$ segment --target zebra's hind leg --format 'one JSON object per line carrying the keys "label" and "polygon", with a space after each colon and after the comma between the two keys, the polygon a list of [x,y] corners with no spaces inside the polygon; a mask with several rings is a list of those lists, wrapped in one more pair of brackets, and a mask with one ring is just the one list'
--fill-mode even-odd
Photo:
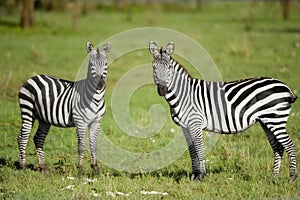
{"label": "zebra's hind leg", "polygon": [[26,167],[26,146],[28,142],[29,137],[31,129],[32,129],[33,121],[35,120],[31,119],[23,118],[23,114],[22,116],[22,125],[17,139],[18,143],[19,153],[20,169],[25,169]]}
{"label": "zebra's hind leg", "polygon": [[22,100],[24,99],[20,98],[20,107],[21,111],[22,123],[20,131],[17,138],[18,143],[19,153],[20,169],[25,169],[26,167],[26,148],[31,130],[34,122],[35,120],[33,112],[33,104],[32,102],[27,100]]}
{"label": "zebra's hind leg", "polygon": [[282,121],[284,122],[278,123],[265,123],[265,125],[262,121],[261,124],[267,135],[269,141],[274,152],[274,163],[273,174],[276,178],[279,174],[279,170],[284,149],[288,155],[289,159],[290,169],[290,176],[293,181],[297,178],[296,167],[296,149],[294,144],[288,135],[286,131],[286,122]]}
{"label": "zebra's hind leg", "polygon": [[281,162],[283,155],[284,149],[283,147],[276,138],[274,134],[271,131],[264,123],[260,122],[261,125],[265,132],[269,142],[274,154],[274,162],[272,174],[276,179],[279,175],[280,168],[281,166]]}
{"label": "zebra's hind leg", "polygon": [[49,171],[49,170],[46,165],[45,160],[43,148],[44,142],[47,135],[49,131],[50,127],[50,125],[46,123],[39,121],[39,126],[36,133],[34,137],[34,141],[36,149],[36,151],[38,159],[38,168],[44,173],[48,173]]}

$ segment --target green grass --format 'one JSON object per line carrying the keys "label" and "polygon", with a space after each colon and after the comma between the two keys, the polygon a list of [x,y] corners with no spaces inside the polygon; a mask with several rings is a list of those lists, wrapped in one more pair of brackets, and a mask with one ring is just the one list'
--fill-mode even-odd
{"label": "green grass", "polygon": [[[20,126],[20,116],[17,98],[18,91],[25,80],[36,74],[49,74],[67,79],[74,80],[81,63],[86,57],[85,42],[89,40],[97,44],[113,35],[129,29],[148,26],[158,26],[177,30],[193,38],[205,48],[217,65],[224,81],[256,76],[269,76],[277,78],[288,84],[299,96],[300,50],[299,4],[292,4],[290,20],[285,22],[281,19],[279,3],[206,3],[201,11],[164,12],[160,9],[137,11],[130,22],[126,20],[126,13],[101,10],[96,10],[79,18],[77,32],[72,32],[70,13],[35,12],[36,26],[29,30],[21,30],[18,26],[18,14],[0,17],[0,137],[0,199],[91,199],[96,193],[100,199],[115,199],[106,192],[121,192],[129,194],[129,196],[116,195],[122,199],[242,199],[300,199],[300,181],[289,182],[287,155],[283,159],[280,177],[275,181],[271,175],[273,160],[272,152],[263,130],[257,125],[239,135],[222,135],[212,150],[205,158],[208,173],[203,182],[189,182],[189,175],[191,167],[188,151],[170,165],[157,171],[146,173],[132,174],[118,171],[100,163],[101,175],[93,177],[89,164],[89,152],[86,152],[83,177],[77,179],[77,141],[74,129],[61,129],[52,127],[46,140],[44,149],[50,173],[45,175],[35,170],[37,163],[32,132],[27,148],[27,160],[29,168],[22,172],[16,168],[18,160],[17,136]],[[123,74],[138,65],[151,62],[151,55],[146,50],[126,54],[112,63],[109,68],[106,94],[107,112],[100,124],[105,134],[116,146],[135,152],[151,152],[159,149],[168,144],[175,136],[169,131],[176,127],[167,113],[167,123],[160,133],[153,136],[154,142],[148,138],[144,139],[132,137],[121,131],[112,117],[111,97],[114,87]],[[152,104],[161,104],[169,114],[167,103],[157,94],[155,85],[148,85],[134,92],[129,105],[132,121],[138,125],[147,125],[150,121],[149,110]],[[287,126],[290,135],[297,147],[297,162],[300,163],[300,139],[299,135],[300,105],[297,101],[292,107],[292,113]],[[150,191],[167,192],[169,195],[142,195],[141,190]],[[189,71],[195,76],[200,78],[190,66]],[[145,37],[145,49],[150,41]],[[68,179],[75,176],[75,180]],[[85,178],[93,180],[88,182]],[[184,44],[174,44],[179,46]]]}

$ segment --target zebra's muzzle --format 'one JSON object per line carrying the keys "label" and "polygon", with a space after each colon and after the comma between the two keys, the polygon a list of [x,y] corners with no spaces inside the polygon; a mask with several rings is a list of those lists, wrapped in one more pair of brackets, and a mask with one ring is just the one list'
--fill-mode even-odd
{"label": "zebra's muzzle", "polygon": [[167,92],[167,87],[162,85],[157,85],[158,94],[161,96],[165,96],[165,95]]}

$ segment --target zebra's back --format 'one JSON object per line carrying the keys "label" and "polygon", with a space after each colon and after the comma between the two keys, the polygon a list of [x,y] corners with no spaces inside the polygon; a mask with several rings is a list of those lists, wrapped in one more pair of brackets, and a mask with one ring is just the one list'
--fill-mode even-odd
{"label": "zebra's back", "polygon": [[74,126],[74,123],[72,117],[71,109],[72,105],[72,99],[74,82],[62,79],[57,78],[52,76],[42,75],[37,75],[27,80],[21,88],[19,92],[19,101],[22,114],[22,118],[26,115],[33,115],[34,119],[37,119],[46,123],[60,127],[70,127]]}
{"label": "zebra's back", "polygon": [[[296,100],[296,96],[287,85],[276,79],[265,77],[257,77],[259,78],[254,78],[228,82],[222,82],[200,81],[202,96],[198,99],[204,102],[201,103],[205,113],[207,124],[207,130],[215,132],[226,133],[234,133],[242,131],[246,129],[263,117],[277,113],[280,111],[282,116],[278,116],[279,118],[285,115],[288,116],[291,105]],[[206,98],[202,97],[206,94]]]}

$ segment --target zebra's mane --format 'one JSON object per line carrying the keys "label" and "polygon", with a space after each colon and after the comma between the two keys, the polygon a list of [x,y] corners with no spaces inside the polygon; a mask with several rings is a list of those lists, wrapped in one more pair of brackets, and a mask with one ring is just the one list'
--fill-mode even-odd
{"label": "zebra's mane", "polygon": [[193,78],[192,77],[182,64],[181,64],[176,60],[172,57],[169,58],[171,58],[172,68],[173,66],[175,70],[180,73],[183,74],[187,75],[189,78]]}

